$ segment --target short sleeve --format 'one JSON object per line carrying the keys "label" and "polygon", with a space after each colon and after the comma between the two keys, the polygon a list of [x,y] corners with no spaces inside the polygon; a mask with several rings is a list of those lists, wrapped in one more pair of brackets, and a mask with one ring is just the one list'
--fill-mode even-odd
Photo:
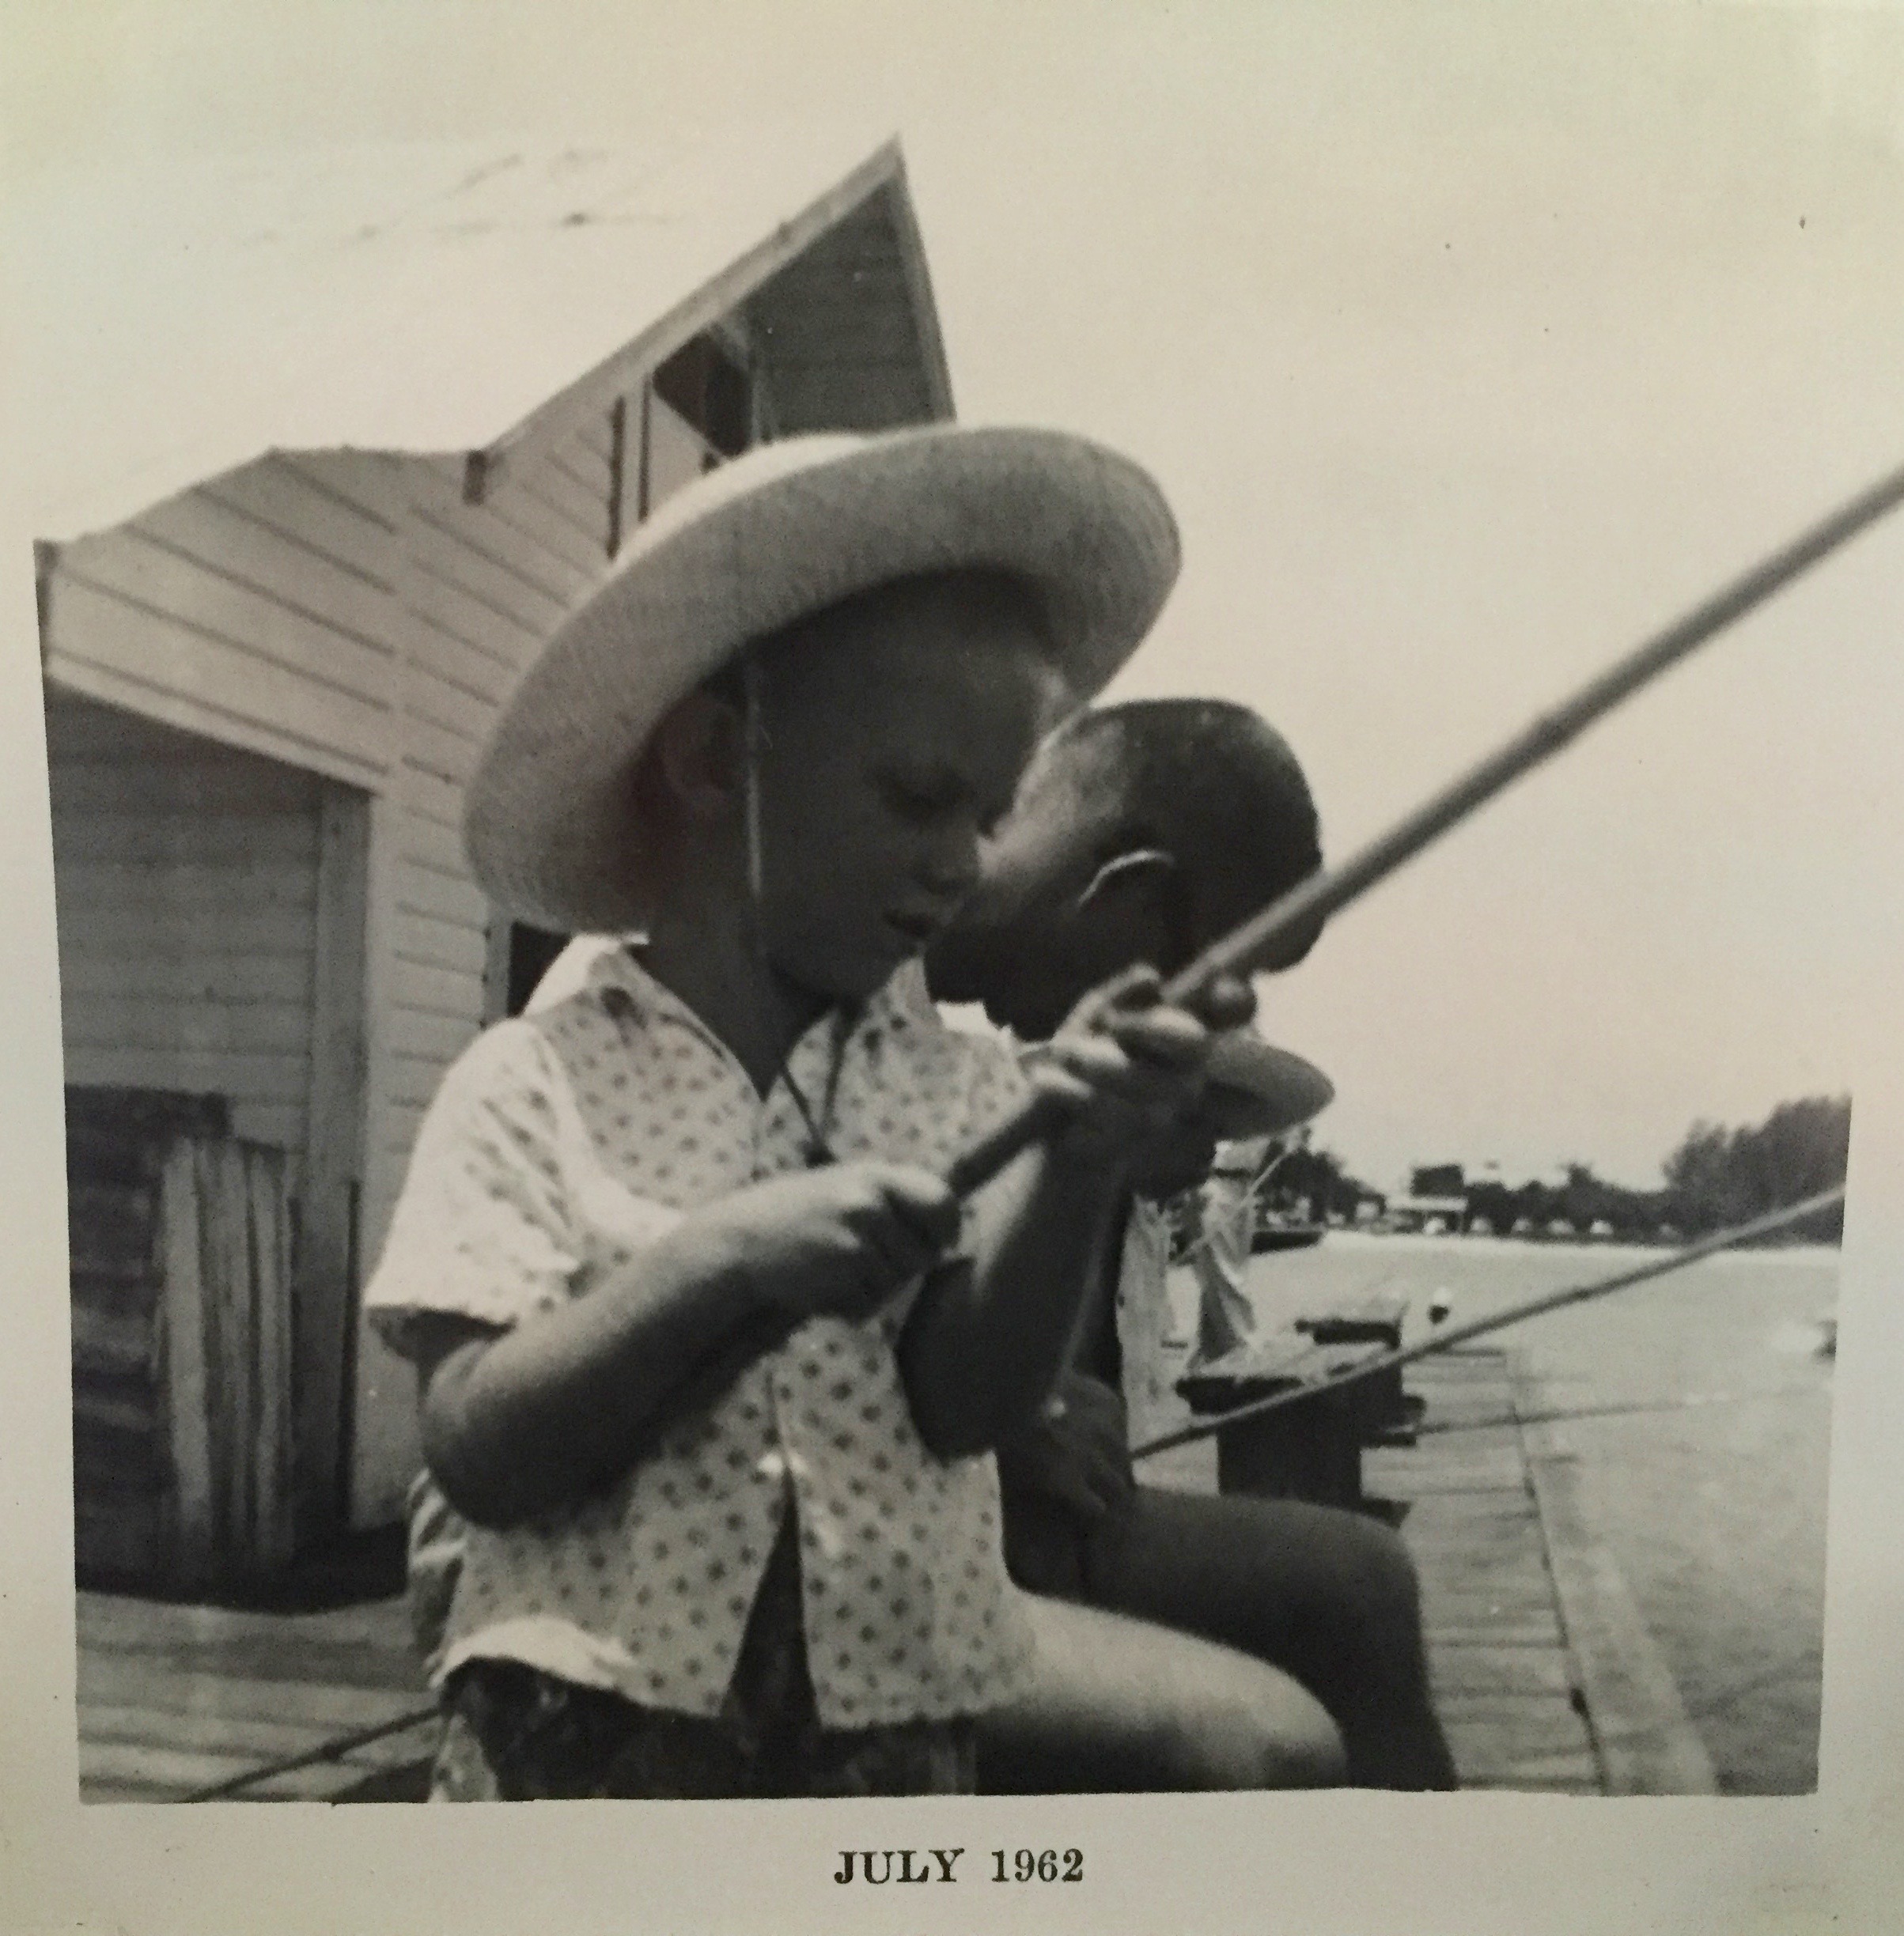
{"label": "short sleeve", "polygon": [[559,1158],[558,1092],[564,1077],[538,1030],[517,1020],[486,1031],[452,1065],[424,1117],[383,1250],[364,1299],[367,1313],[392,1348],[404,1352],[414,1318],[422,1313],[460,1316],[503,1329],[568,1299],[585,1255]]}

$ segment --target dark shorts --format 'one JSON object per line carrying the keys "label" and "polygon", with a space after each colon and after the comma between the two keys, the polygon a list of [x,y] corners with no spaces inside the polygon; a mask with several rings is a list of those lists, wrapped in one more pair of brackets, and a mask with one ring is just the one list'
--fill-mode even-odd
{"label": "dark shorts", "polygon": [[777,1545],[755,1601],[730,1688],[720,1715],[710,1719],[642,1707],[611,1693],[578,1686],[515,1662],[476,1660],[459,1667],[446,1685],[445,1731],[433,1772],[430,1799],[441,1802],[584,1798],[742,1798],[971,1793],[975,1785],[975,1731],[970,1719],[838,1730],[821,1726],[807,1668],[796,1547],[786,1536]]}

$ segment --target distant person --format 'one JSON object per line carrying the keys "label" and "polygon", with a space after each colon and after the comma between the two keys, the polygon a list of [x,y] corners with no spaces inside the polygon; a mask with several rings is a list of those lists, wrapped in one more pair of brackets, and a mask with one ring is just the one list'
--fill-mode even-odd
{"label": "distant person", "polygon": [[[1271,1136],[1259,1136],[1220,1143],[1207,1177],[1198,1189],[1185,1195],[1187,1260],[1198,1286],[1197,1325],[1187,1370],[1195,1370],[1247,1346],[1255,1334],[1255,1316],[1245,1284],[1254,1250],[1262,1179],[1273,1163]],[[1316,1101],[1319,1110],[1329,1099],[1326,1095]],[[1290,1126],[1278,1120],[1278,1130]]]}
{"label": "distant person", "polygon": [[[1038,735],[1108,677],[1145,632],[1175,571],[1175,535],[1150,481],[1109,453],[1055,433],[935,429],[866,439],[791,439],[739,459],[675,500],[559,631],[513,695],[471,784],[465,829],[477,880],[506,911],[555,932],[644,931],[642,947],[607,951],[567,1001],[489,1030],[452,1066],[427,1113],[365,1303],[384,1337],[417,1367],[425,1458],[464,1528],[435,1672],[445,1715],[432,1798],[892,1794],[969,1790],[976,1720],[1026,1686],[1034,1642],[1002,1560],[994,1446],[1048,1391],[1136,1153],[1200,1096],[1213,1030],[1247,1019],[1250,991],[1232,981],[1194,1015],[1130,976],[1079,1004],[1031,1077],[1010,1053],[947,1033],[926,995],[918,959],[977,878],[980,832],[1005,811]],[[1065,1125],[961,1208],[942,1178],[948,1163],[1030,1082],[1063,1099]],[[1331,1724],[1290,1685],[1289,1779],[1326,1779]]]}
{"label": "distant person", "polygon": [[[1341,1731],[1353,1783],[1418,1790],[1454,1787],[1452,1761],[1430,1703],[1416,1579],[1407,1551],[1393,1532],[1363,1514],[1298,1502],[1195,1495],[1135,1484],[1129,1456],[1122,1360],[1137,1340],[1155,1337],[1166,1292],[1160,1203],[1206,1175],[1221,1129],[1206,1110],[1151,1150],[1126,1203],[1126,1235],[1054,1405],[1000,1447],[1008,1555],[1020,1583],[1082,1608],[1111,1609],[1227,1647],[1292,1674],[1324,1704]],[[1281,738],[1247,709],[1213,701],[1163,699],[1080,713],[1042,747],[993,842],[980,886],[927,956],[929,984],[943,1000],[982,1004],[993,1021],[1032,1045],[1059,1025],[1077,995],[1122,963],[1141,960],[1166,974],[1320,867],[1318,820],[1302,769]],[[1027,1786],[1089,1787],[1109,1741],[1127,1742],[1164,1655],[1122,1629],[1084,1629],[1045,1649],[1032,1695],[986,1723],[996,1767],[1027,1771]],[[1285,1121],[1232,1127],[1232,1136],[1298,1122],[1319,1105],[1296,1083],[1284,1097]],[[1300,961],[1317,938],[1315,927],[1291,940],[1271,972]]]}

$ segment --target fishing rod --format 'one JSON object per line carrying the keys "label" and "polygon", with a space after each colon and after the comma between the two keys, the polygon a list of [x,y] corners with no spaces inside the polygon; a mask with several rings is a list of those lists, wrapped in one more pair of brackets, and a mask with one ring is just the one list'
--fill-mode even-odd
{"label": "fishing rod", "polygon": [[[1432,1337],[1415,1346],[1384,1355],[1321,1385],[1302,1387],[1236,1408],[1134,1448],[1134,1461],[1211,1435],[1227,1427],[1351,1385],[1501,1328],[1569,1304],[1582,1302],[1675,1270],[1725,1249],[1778,1231],[1842,1200],[1845,1191],[1840,1186],[1685,1247],[1667,1257],[1610,1279],[1557,1291]],[[355,1750],[437,1721],[441,1710],[434,1704],[407,1711],[384,1722],[346,1733],[303,1753],[274,1760],[195,1790],[182,1798],[186,1802],[218,1801],[305,1768],[338,1761]]]}
{"label": "fishing rod", "polygon": [[187,1804],[229,1799],[247,1789],[305,1768],[339,1761],[359,1749],[440,1720],[442,1710],[433,1703],[406,1712],[389,1721],[345,1733],[301,1753],[286,1756],[190,1792],[178,1798]]}
{"label": "fishing rod", "polygon": [[[1162,986],[1160,1000],[1195,1009],[1205,1005],[1219,977],[1247,975],[1294,936],[1350,903],[1656,679],[1904,501],[1904,467],[1881,479],[1716,592],[1513,736],[1340,867],[1318,873],[1214,943]],[[966,1150],[952,1164],[947,1178],[956,1194],[967,1197],[1064,1121],[1068,1106],[1047,1091],[1037,1091]]]}
{"label": "fishing rod", "polygon": [[1232,1425],[1327,1395],[1515,1324],[1669,1274],[1712,1255],[1789,1227],[1844,1200],[1845,1186],[1840,1185],[1672,1251],[1662,1257],[1606,1278],[1541,1295],[1507,1309],[1433,1334],[1414,1344],[1388,1352],[1320,1383],[1301,1386],[1242,1405],[1160,1435],[1134,1448],[1130,1456],[1136,1460],[1210,1437]]}
{"label": "fishing rod", "polygon": [[[1900,467],[1714,593],[1515,735],[1340,867],[1319,873],[1222,937],[1163,985],[1160,1000],[1195,1008],[1203,1004],[1218,977],[1246,974],[1297,933],[1349,904],[1661,674],[1904,501],[1904,468]],[[968,1197],[1066,1121],[1069,1106],[1047,1091],[1037,1090],[954,1159],[945,1177],[955,1194]],[[783,1314],[759,1319],[709,1354],[690,1382],[695,1403],[708,1401],[763,1352],[777,1348],[795,1327]]]}

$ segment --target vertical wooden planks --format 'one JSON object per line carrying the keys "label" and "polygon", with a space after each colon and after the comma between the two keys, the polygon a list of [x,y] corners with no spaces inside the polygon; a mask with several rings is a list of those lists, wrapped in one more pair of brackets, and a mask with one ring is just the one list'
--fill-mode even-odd
{"label": "vertical wooden planks", "polygon": [[343,1434],[356,1300],[352,1244],[353,1198],[361,1175],[365,1077],[365,954],[368,900],[369,800],[353,790],[329,785],[320,804],[312,968],[311,1073],[294,1276],[280,1276],[278,1286],[293,1322],[298,1377],[296,1420],[286,1421],[284,1437],[294,1449],[291,1480],[301,1534],[320,1536],[341,1523],[346,1511],[348,1450]]}
{"label": "vertical wooden planks", "polygon": [[170,1462],[170,1529],[174,1571],[184,1581],[209,1577],[214,1546],[210,1439],[199,1183],[195,1145],[180,1137],[168,1151],[161,1174],[162,1286],[158,1306],[160,1325],[161,1405]]}
{"label": "vertical wooden planks", "polygon": [[293,1378],[287,1167],[282,1153],[225,1138],[176,1137],[161,1170],[164,1283],[161,1295],[161,1405],[169,1461],[170,1584],[199,1588],[267,1576],[289,1561],[293,1551],[292,1401]]}
{"label": "vertical wooden planks", "polygon": [[256,1567],[268,1575],[289,1562],[294,1549],[292,1317],[289,1204],[282,1159],[274,1152],[248,1151],[246,1181],[252,1269],[251,1276],[254,1348],[249,1356],[256,1390],[254,1450],[244,1465],[252,1487],[251,1552]]}
{"label": "vertical wooden planks", "polygon": [[206,1291],[207,1392],[217,1545],[223,1570],[241,1571],[250,1550],[249,1473],[256,1436],[256,1384],[248,1361],[253,1340],[251,1303],[251,1237],[243,1151],[234,1142],[201,1147],[197,1152],[203,1226],[210,1239],[203,1272]]}

